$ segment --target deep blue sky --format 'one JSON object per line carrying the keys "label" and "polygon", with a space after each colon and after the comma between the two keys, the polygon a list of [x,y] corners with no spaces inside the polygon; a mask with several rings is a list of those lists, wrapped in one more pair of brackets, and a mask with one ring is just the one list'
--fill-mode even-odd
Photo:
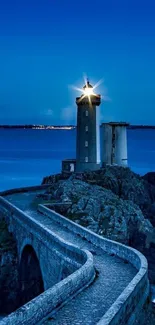
{"label": "deep blue sky", "polygon": [[73,90],[70,85],[83,86],[83,73],[87,74],[93,84],[103,77],[105,82],[98,89],[102,94],[106,91],[106,95],[111,99],[101,104],[101,115],[103,121],[124,120],[134,123],[155,124],[155,1],[133,0],[88,0],[21,0],[0,0],[0,123],[53,123],[57,124],[74,123],[76,110],[75,97],[80,94]]}

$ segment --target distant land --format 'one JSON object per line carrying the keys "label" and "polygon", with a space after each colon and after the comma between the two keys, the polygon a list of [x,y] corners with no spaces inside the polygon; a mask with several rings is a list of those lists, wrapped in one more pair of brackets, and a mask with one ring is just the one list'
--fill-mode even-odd
{"label": "distant land", "polygon": [[75,129],[76,127],[72,125],[37,125],[33,124],[27,125],[27,124],[25,125],[0,125],[0,128],[5,129],[48,129],[52,130],[55,129],[64,129],[68,130]]}
{"label": "distant land", "polygon": [[130,125],[126,128],[131,129],[155,129],[155,125]]}
{"label": "distant land", "polygon": [[[76,126],[74,125],[40,125],[30,124],[28,124],[23,125],[0,125],[0,128],[3,129],[38,129],[59,130],[71,130],[76,128]],[[126,128],[131,129],[155,129],[155,125],[130,125]]]}

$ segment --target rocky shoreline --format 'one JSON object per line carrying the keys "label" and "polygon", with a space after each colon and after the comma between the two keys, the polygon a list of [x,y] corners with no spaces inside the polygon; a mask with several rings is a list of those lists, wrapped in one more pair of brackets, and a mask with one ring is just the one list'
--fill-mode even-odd
{"label": "rocky shoreline", "polygon": [[18,272],[18,267],[17,250],[16,243],[12,235],[8,230],[8,228],[6,222],[4,218],[0,217],[0,314],[4,315],[10,313],[15,310],[18,306],[19,283]]}

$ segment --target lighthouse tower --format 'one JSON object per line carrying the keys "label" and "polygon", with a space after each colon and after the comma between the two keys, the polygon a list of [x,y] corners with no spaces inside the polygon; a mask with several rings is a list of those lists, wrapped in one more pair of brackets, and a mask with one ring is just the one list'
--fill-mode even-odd
{"label": "lighthouse tower", "polygon": [[94,93],[93,87],[87,79],[86,85],[83,88],[83,94],[79,97],[76,98],[77,110],[77,125],[76,156],[76,172],[82,172],[88,170],[96,170],[101,167],[100,150],[100,138],[99,115],[99,106],[101,102],[101,96]]}

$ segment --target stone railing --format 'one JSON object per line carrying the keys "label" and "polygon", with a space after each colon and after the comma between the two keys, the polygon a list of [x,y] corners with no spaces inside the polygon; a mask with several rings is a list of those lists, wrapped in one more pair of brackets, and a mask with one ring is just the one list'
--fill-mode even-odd
{"label": "stone railing", "polygon": [[48,316],[53,311],[61,306],[78,293],[86,287],[93,281],[95,276],[95,272],[93,262],[93,257],[91,253],[86,250],[82,250],[75,246],[68,243],[61,239],[52,232],[38,221],[27,215],[2,197],[0,197],[0,211],[6,216],[7,220],[12,219],[20,226],[24,227],[26,231],[30,231],[34,235],[38,237],[38,239],[45,239],[47,245],[50,249],[54,248],[56,252],[61,258],[65,259],[69,263],[76,265],[78,269],[63,280],[56,284],[52,287],[9,315],[3,319],[0,323],[2,325],[17,325],[21,324],[26,325],[31,325],[36,324],[44,318]]}
{"label": "stone railing", "polygon": [[61,306],[82,290],[91,283],[95,276],[93,266],[92,267],[93,261],[92,257],[89,252],[85,251],[82,256],[87,260],[85,264],[79,269],[65,279],[61,281],[23,306],[15,311],[15,312],[4,318],[0,323],[2,325],[34,325],[49,315],[53,311],[57,308]]}
{"label": "stone railing", "polygon": [[[134,325],[139,313],[146,301],[149,294],[148,269],[147,260],[141,253],[134,249],[130,247],[124,245],[117,242],[112,241],[102,237],[83,227],[69,220],[58,213],[52,210],[52,206],[56,206],[56,204],[48,204],[46,205],[39,205],[38,210],[42,213],[46,215],[53,220],[63,226],[67,228],[74,233],[79,235],[95,245],[99,247],[109,254],[113,254],[119,257],[133,265],[138,271],[136,275],[118,298],[113,304],[103,317],[98,323],[98,325]],[[51,209],[47,208],[50,207]]]}
{"label": "stone railing", "polygon": [[11,189],[2,191],[0,192],[0,196],[4,196],[18,193],[30,192],[31,191],[43,190],[51,186],[49,185],[51,184],[42,184],[44,185],[39,185],[26,187],[16,188]]}

